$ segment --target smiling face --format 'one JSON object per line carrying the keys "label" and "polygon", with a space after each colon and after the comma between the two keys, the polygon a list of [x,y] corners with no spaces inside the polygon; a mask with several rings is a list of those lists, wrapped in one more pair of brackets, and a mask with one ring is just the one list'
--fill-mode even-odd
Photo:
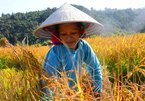
{"label": "smiling face", "polygon": [[58,29],[59,33],[59,36],[62,42],[62,43],[66,44],[69,48],[74,49],[76,49],[77,45],[77,43],[81,35],[80,32],[80,27],[76,24],[78,23],[68,23],[64,24],[60,24]]}

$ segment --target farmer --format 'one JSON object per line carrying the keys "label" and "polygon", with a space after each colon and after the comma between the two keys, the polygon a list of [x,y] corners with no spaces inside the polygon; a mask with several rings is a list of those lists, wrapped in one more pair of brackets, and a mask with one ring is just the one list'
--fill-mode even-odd
{"label": "farmer", "polygon": [[[100,23],[95,20],[83,12],[72,6],[68,4],[65,4],[62,6],[47,18],[40,26],[40,27],[35,30],[34,34],[40,38],[44,38],[51,39],[51,40],[53,44],[52,48],[50,49],[47,55],[45,60],[44,67],[48,74],[48,75],[53,76],[57,76],[61,74],[59,73],[65,71],[70,72],[66,75],[77,83],[76,76],[76,71],[80,73],[82,69],[82,64],[85,63],[87,67],[87,69],[90,74],[93,81],[93,86],[95,87],[93,91],[99,94],[101,94],[102,90],[102,77],[100,65],[99,61],[90,45],[85,41],[82,38],[92,34],[99,34],[103,27]],[[76,84],[70,80],[69,80],[68,83],[70,88],[71,88]]]}

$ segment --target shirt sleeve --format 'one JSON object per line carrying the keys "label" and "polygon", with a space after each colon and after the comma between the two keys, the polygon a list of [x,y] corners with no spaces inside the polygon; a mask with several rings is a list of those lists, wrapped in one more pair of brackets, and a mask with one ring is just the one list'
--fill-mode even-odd
{"label": "shirt sleeve", "polygon": [[100,65],[100,63],[92,48],[91,48],[89,44],[86,44],[84,49],[85,53],[84,62],[86,63],[88,72],[89,72],[93,80],[93,86],[95,86],[95,87],[94,91],[98,92],[102,92],[102,75]]}
{"label": "shirt sleeve", "polygon": [[53,75],[56,76],[58,75],[59,71],[58,71],[60,67],[60,63],[57,56],[56,52],[53,51],[56,51],[52,48],[53,49],[49,49],[51,50],[47,53],[46,58],[44,63],[44,67],[48,74],[51,76]]}

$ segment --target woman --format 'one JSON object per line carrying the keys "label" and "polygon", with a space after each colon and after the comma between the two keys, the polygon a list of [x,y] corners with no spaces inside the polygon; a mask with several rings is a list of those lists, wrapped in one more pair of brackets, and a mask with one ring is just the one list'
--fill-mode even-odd
{"label": "woman", "polygon": [[[76,72],[78,73],[77,75],[79,76],[81,75],[82,67],[83,62],[87,65],[87,69],[91,76],[93,81],[94,90],[93,91],[100,94],[102,90],[102,78],[100,65],[99,61],[94,52],[88,43],[81,38],[90,34],[98,33],[99,31],[102,27],[102,25],[92,18],[70,5],[66,4],[65,4],[56,11],[48,18],[46,19],[38,29],[36,29],[35,34],[39,37],[43,38],[48,37],[46,38],[50,37],[54,45],[49,51],[46,57],[44,65],[45,70],[49,73],[47,74],[51,76],[53,75],[56,76],[61,75],[60,73],[65,71],[69,73],[67,73],[68,78],[73,79],[68,81],[70,89],[71,88],[73,88],[77,83],[76,76]],[[74,14],[77,14],[78,12],[78,16],[74,16]],[[84,16],[80,17],[79,14]]]}

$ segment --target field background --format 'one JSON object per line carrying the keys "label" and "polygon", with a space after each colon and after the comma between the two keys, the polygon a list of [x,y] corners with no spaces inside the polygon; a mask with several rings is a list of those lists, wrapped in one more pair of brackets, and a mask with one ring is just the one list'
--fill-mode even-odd
{"label": "field background", "polygon": [[[123,35],[104,37],[99,36],[85,39],[92,47],[99,59],[101,63],[103,76],[103,85],[102,100],[105,101],[145,101],[145,33],[138,33],[130,35]],[[7,43],[6,47],[0,47],[0,101],[38,101],[40,96],[43,92],[40,91],[38,85],[38,79],[40,74],[43,70],[43,65],[45,57],[49,49],[49,46],[22,46],[16,45],[18,46],[12,46],[11,44]],[[78,83],[78,91],[74,91],[68,88],[66,81],[69,80],[65,77],[59,80],[58,81],[55,77],[51,78],[47,76],[41,77],[46,80],[50,85],[46,85],[52,88],[56,92],[54,97],[56,101],[61,101],[59,100],[68,101],[81,101],[79,100],[86,101],[95,101],[95,97],[91,95],[91,89],[92,89],[90,85],[91,81],[88,77],[87,71],[86,73],[85,69],[82,78],[84,79]],[[81,83],[82,81],[86,84]]]}

